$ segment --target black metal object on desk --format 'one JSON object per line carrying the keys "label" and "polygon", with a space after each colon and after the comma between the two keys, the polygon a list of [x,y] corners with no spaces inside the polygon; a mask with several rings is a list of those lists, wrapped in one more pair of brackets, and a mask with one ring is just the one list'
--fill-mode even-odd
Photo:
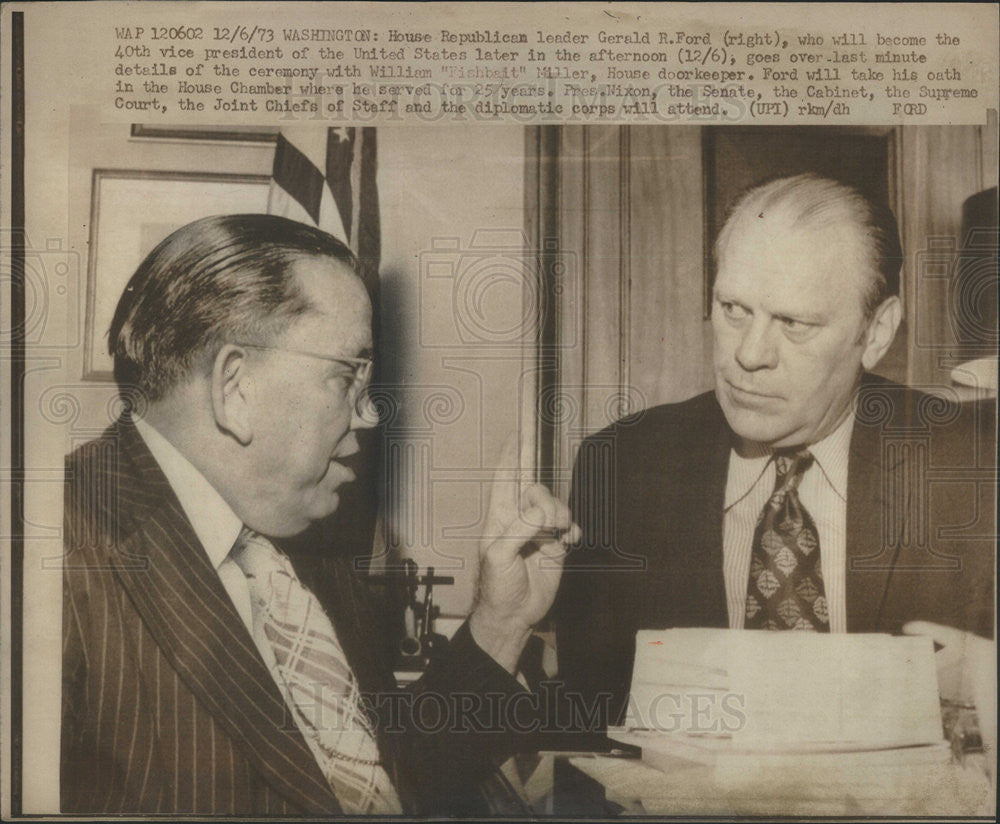
{"label": "black metal object on desk", "polygon": [[[434,622],[440,614],[440,608],[434,604],[433,585],[452,585],[455,581],[453,576],[436,575],[432,566],[427,567],[426,573],[421,575],[417,564],[411,559],[404,559],[402,569],[391,569],[369,577],[370,582],[378,584],[402,584],[405,589],[404,633],[398,644],[398,659],[396,670],[421,671],[445,649],[448,639],[435,631]],[[419,597],[419,587],[424,587],[423,599]]]}

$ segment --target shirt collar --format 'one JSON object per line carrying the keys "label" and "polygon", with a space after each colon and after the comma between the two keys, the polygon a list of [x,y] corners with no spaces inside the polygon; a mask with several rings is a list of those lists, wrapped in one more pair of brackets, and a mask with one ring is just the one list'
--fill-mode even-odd
{"label": "shirt collar", "polygon": [[744,448],[738,449],[735,445],[731,450],[726,485],[724,509],[728,509],[745,497],[763,475],[771,458],[772,451],[759,444],[749,444]]}
{"label": "shirt collar", "polygon": [[846,502],[847,491],[849,447],[854,423],[854,415],[853,410],[838,427],[824,439],[810,446],[809,449],[818,465],[836,494]]}
{"label": "shirt collar", "polygon": [[133,414],[133,423],[169,482],[206,553],[216,570],[225,560],[239,535],[243,525],[240,519],[212,485],[170,442],[149,423]]}
{"label": "shirt collar", "polygon": [[[836,494],[846,502],[849,448],[854,422],[853,410],[837,428],[823,439],[808,447],[821,471]],[[727,510],[747,495],[764,474],[770,462],[773,451],[759,444],[751,444],[740,450],[731,449],[726,487],[724,509]]]}

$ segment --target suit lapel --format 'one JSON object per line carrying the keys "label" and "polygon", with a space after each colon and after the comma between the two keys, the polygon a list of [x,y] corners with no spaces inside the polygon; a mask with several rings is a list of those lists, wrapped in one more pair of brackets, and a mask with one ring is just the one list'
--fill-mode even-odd
{"label": "suit lapel", "polygon": [[718,413],[712,424],[714,434],[703,457],[705,494],[697,498],[704,504],[704,509],[698,516],[704,526],[703,547],[703,559],[711,588],[706,590],[712,596],[706,600],[706,626],[728,627],[729,621],[724,575],[724,547],[723,518],[729,459],[733,437],[718,406],[713,404],[713,411]]}
{"label": "suit lapel", "polygon": [[121,545],[115,573],[165,655],[191,691],[215,717],[264,778],[279,793],[308,814],[329,814],[341,811],[335,797],[288,711],[279,691],[171,489],[132,423],[125,420],[119,423],[122,459],[119,471],[120,490],[131,496],[134,531]]}
{"label": "suit lapel", "polygon": [[906,468],[905,449],[890,450],[890,441],[884,438],[888,415],[898,414],[900,410],[876,395],[870,408],[861,395],[858,410],[867,409],[875,415],[857,413],[849,449],[846,540],[846,580],[847,628],[849,632],[868,632],[879,631],[893,568],[900,546],[900,531],[908,508],[905,498],[909,487],[905,482]]}
{"label": "suit lapel", "polygon": [[684,531],[674,537],[681,556],[673,559],[671,577],[679,587],[672,596],[678,606],[677,615],[684,616],[684,625],[718,627],[728,627],[728,616],[723,569],[723,517],[724,495],[732,437],[718,404],[712,396],[702,427],[703,437],[690,437],[687,447],[682,448],[673,488],[666,490],[660,508],[665,518],[680,519]]}

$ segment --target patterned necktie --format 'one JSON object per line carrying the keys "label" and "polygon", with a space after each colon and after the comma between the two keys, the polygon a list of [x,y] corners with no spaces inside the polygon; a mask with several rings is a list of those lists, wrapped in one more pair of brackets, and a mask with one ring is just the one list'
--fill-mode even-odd
{"label": "patterned necktie", "polygon": [[262,536],[244,527],[230,555],[246,575],[252,603],[255,642],[269,664],[273,676],[341,806],[346,814],[398,814],[402,808],[388,775],[380,763],[374,732],[361,706],[359,688],[338,641],[333,626],[315,596],[298,580],[288,558]]}
{"label": "patterned necktie", "polygon": [[776,477],[774,491],[763,509],[754,533],[745,616],[745,628],[777,630],[794,629],[829,632],[829,619],[821,568],[819,540],[815,523],[799,499],[797,489],[804,473],[815,459],[811,453],[803,449],[789,453],[777,453],[775,457]]}

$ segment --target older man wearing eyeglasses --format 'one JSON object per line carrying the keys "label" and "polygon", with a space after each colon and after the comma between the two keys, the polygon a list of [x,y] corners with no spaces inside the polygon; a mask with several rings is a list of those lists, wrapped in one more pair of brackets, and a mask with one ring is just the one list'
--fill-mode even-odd
{"label": "older man wearing eyeglasses", "polygon": [[[322,231],[271,215],[206,217],[173,233],[139,265],[117,307],[109,334],[116,381],[132,408],[100,438],[77,449],[67,460],[61,790],[64,813],[298,815],[431,813],[460,808],[469,790],[515,744],[503,720],[519,689],[511,674],[533,623],[545,615],[557,587],[564,542],[579,539],[566,507],[536,485],[517,498],[511,485],[496,490],[492,518],[500,537],[483,548],[478,604],[448,653],[409,693],[399,693],[373,635],[380,619],[348,555],[326,554],[309,576],[281,548],[284,539],[301,534],[337,510],[340,488],[355,478],[345,460],[359,450],[355,430],[376,424],[365,393],[372,369],[371,303],[350,250]],[[529,541],[542,547],[535,553],[521,551]]]}

